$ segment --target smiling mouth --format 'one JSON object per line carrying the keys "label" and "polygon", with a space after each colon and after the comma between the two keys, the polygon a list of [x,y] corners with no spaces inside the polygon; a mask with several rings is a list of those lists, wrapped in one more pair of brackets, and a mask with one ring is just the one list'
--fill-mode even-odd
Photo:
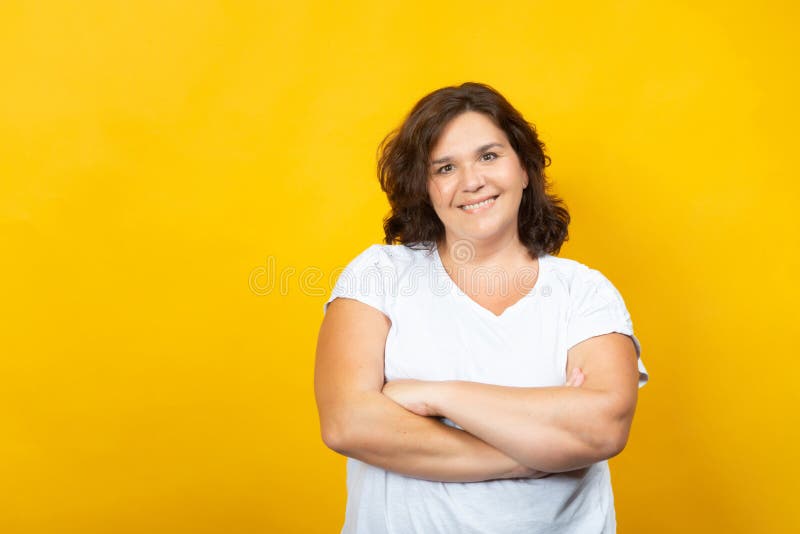
{"label": "smiling mouth", "polygon": [[499,195],[494,196],[476,203],[463,205],[459,206],[460,209],[466,211],[474,210],[479,208],[493,204]]}

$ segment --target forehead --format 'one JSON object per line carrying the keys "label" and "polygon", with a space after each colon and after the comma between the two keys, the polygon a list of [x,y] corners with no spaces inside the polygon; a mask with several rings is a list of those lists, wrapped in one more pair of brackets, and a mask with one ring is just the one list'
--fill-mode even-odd
{"label": "forehead", "polygon": [[431,150],[431,155],[434,159],[440,156],[447,155],[451,152],[469,151],[479,146],[494,142],[507,144],[508,140],[504,131],[496,125],[490,117],[482,113],[471,111],[460,114],[452,119],[445,125]]}

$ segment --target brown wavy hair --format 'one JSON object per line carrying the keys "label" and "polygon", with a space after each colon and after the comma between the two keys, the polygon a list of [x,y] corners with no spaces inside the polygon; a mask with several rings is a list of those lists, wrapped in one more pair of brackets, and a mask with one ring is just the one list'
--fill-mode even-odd
{"label": "brown wavy hair", "polygon": [[569,214],[561,199],[548,193],[550,186],[544,171],[551,159],[545,154],[545,145],[539,139],[534,125],[527,122],[520,113],[497,91],[485,84],[468,82],[458,86],[441,88],[423,97],[414,107],[399,128],[389,134],[379,145],[378,176],[382,189],[387,195],[391,209],[384,221],[385,243],[390,244],[400,243],[415,248],[423,247],[430,248],[445,237],[445,227],[433,209],[428,193],[430,153],[445,126],[455,117],[467,111],[479,112],[488,116],[507,136],[529,178],[529,186],[523,190],[518,219],[519,238],[534,259],[544,253],[557,254],[568,235]]}

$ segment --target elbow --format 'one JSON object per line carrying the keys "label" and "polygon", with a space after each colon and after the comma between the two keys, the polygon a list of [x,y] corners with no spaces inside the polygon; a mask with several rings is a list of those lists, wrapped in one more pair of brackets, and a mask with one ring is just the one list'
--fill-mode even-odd
{"label": "elbow", "polygon": [[595,434],[598,438],[596,444],[602,459],[609,459],[620,454],[625,448],[628,441],[635,409],[635,399],[632,401],[618,397],[609,397],[596,421],[600,426],[596,428]]}
{"label": "elbow", "polygon": [[320,412],[320,428],[322,441],[330,449],[345,456],[354,457],[372,445],[375,428],[372,405],[374,401],[372,397],[365,396],[361,398],[352,398],[344,402],[328,405]]}
{"label": "elbow", "polygon": [[603,459],[609,459],[621,453],[627,445],[629,434],[629,425],[618,424],[612,424],[610,429],[606,430],[601,447],[601,455]]}
{"label": "elbow", "polygon": [[597,435],[601,437],[598,441],[598,448],[602,459],[609,459],[620,454],[626,447],[629,437],[633,413],[626,410],[618,410],[603,419],[603,424]]}
{"label": "elbow", "polygon": [[322,440],[326,447],[331,450],[339,454],[347,456],[348,449],[345,444],[343,440],[338,436],[322,433]]}
{"label": "elbow", "polygon": [[346,410],[341,413],[335,414],[321,420],[321,435],[323,443],[330,449],[344,456],[353,457],[363,448],[367,446],[369,434],[362,431],[364,423],[359,419],[358,412],[351,410]]}
{"label": "elbow", "polygon": [[331,421],[323,421],[321,424],[321,437],[324,444],[333,451],[346,456],[349,449],[347,434],[345,430],[345,426]]}
{"label": "elbow", "polygon": [[335,431],[328,426],[322,425],[321,428],[321,436],[322,440],[326,447],[336,452],[340,452],[339,451],[341,440],[339,433]]}

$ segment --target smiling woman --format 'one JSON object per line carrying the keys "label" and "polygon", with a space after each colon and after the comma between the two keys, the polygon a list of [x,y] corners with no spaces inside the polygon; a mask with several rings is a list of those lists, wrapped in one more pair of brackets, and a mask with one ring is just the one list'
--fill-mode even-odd
{"label": "smiling woman", "polygon": [[[517,227],[518,214],[522,193],[529,186],[526,173],[503,131],[494,124],[485,114],[469,111],[461,114],[447,124],[433,150],[432,176],[428,183],[428,194],[435,213],[444,224],[447,242],[455,242],[460,239],[467,239],[491,248],[502,247],[518,242]],[[448,154],[442,157],[437,154]]]}
{"label": "smiling woman", "polygon": [[348,458],[348,499],[343,533],[460,533],[615,532],[616,522],[607,460],[625,448],[639,389],[648,379],[627,309],[619,292],[604,275],[576,261],[555,257],[567,236],[569,216],[559,199],[547,193],[544,147],[533,128],[498,92],[483,84],[469,83],[432,92],[418,103],[400,128],[383,142],[378,174],[392,209],[385,222],[386,245],[372,245],[346,267],[328,300],[318,342],[315,384],[323,441]]}
{"label": "smiling woman", "polygon": [[[465,171],[478,170],[478,166],[464,167],[464,156],[473,156],[473,161],[480,160],[484,167],[499,156],[516,159],[529,185],[522,191],[517,220],[520,241],[528,248],[531,257],[536,257],[543,252],[557,253],[568,234],[569,214],[558,198],[547,193],[548,185],[544,171],[549,162],[535,129],[503,96],[484,84],[466,83],[458,87],[443,88],[428,95],[418,102],[402,125],[384,140],[378,167],[379,180],[393,209],[384,223],[387,244],[400,243],[409,245],[441,242],[446,226],[432,204],[431,189],[445,183],[456,185],[453,179],[445,181],[441,177],[454,174],[463,179]],[[489,176],[483,171],[472,178],[479,180]],[[460,126],[471,128],[470,134],[484,137],[470,137]],[[465,198],[481,200],[480,195]],[[462,161],[451,161],[460,154]]]}

